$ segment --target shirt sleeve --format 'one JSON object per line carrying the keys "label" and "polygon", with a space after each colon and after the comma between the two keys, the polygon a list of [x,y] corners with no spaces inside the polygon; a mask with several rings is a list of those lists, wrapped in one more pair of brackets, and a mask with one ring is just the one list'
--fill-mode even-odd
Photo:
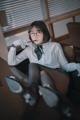
{"label": "shirt sleeve", "polygon": [[16,54],[16,48],[12,47],[11,47],[8,53],[8,65],[13,65],[11,66],[16,65],[20,63],[24,60],[28,58],[27,54],[27,50],[26,49],[22,51],[22,52],[17,55]]}
{"label": "shirt sleeve", "polygon": [[61,67],[65,64],[69,63],[68,62],[65,56],[62,48],[60,44],[58,42],[55,47],[55,53],[57,57],[59,63]]}
{"label": "shirt sleeve", "polygon": [[63,69],[67,71],[68,72],[75,71],[73,70],[78,70],[78,64],[76,63],[68,63],[63,65]]}
{"label": "shirt sleeve", "polygon": [[69,64],[65,56],[62,48],[60,44],[57,44],[57,54],[56,52],[59,62],[59,63],[62,68],[63,69],[68,72],[75,71],[73,70],[78,70],[79,73],[80,71],[80,64],[72,62],[70,63]]}

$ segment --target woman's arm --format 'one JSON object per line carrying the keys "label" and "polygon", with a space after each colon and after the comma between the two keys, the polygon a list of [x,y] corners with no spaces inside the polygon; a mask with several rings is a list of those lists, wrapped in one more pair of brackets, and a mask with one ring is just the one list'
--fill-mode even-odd
{"label": "woman's arm", "polygon": [[8,54],[8,65],[12,66],[16,65],[20,63],[24,60],[28,58],[27,54],[27,50],[25,49],[20,53],[17,55],[16,54],[16,47],[12,46],[9,51]]}
{"label": "woman's arm", "polygon": [[68,62],[65,56],[62,48],[60,44],[59,45],[58,43],[57,48],[58,59],[61,66],[65,71],[70,72],[76,70],[77,70],[79,74],[78,75],[80,74],[80,64],[78,63],[68,63]]}
{"label": "woman's arm", "polygon": [[16,65],[16,47],[11,46],[9,51],[8,54],[8,65]]}
{"label": "woman's arm", "polygon": [[78,71],[78,76],[80,76],[80,63],[68,63],[63,65],[63,69],[67,71],[68,72],[70,72],[76,70]]}

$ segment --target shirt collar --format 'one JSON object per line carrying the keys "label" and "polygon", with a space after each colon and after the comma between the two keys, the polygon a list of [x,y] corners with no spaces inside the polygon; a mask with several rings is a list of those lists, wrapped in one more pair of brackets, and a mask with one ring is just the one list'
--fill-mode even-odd
{"label": "shirt collar", "polygon": [[50,41],[47,42],[42,44],[43,48],[44,48],[52,42]]}
{"label": "shirt collar", "polygon": [[[52,42],[51,41],[50,39],[48,42],[42,44],[43,49]],[[31,42],[30,46],[34,49],[33,50],[35,49],[36,45]]]}

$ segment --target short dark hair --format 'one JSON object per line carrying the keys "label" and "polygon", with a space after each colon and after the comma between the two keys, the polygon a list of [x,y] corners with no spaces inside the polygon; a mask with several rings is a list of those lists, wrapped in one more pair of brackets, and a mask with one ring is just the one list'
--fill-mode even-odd
{"label": "short dark hair", "polygon": [[42,33],[43,31],[43,42],[46,42],[50,40],[50,34],[46,25],[42,20],[37,20],[39,21],[35,21],[31,23],[29,31],[29,37],[31,41],[31,37],[30,34],[32,28],[35,27],[40,29],[41,31]]}

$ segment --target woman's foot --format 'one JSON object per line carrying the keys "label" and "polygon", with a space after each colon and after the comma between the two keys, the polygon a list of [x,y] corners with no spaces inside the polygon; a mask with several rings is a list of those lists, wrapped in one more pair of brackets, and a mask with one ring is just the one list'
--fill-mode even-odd
{"label": "woman's foot", "polygon": [[43,99],[45,102],[49,107],[53,107],[57,106],[59,100],[58,96],[52,89],[45,87],[39,86],[39,93],[43,98]]}
{"label": "woman's foot", "polygon": [[23,92],[23,89],[21,85],[14,77],[15,76],[9,76],[5,77],[5,79],[9,89],[12,93],[14,93],[18,94]]}

